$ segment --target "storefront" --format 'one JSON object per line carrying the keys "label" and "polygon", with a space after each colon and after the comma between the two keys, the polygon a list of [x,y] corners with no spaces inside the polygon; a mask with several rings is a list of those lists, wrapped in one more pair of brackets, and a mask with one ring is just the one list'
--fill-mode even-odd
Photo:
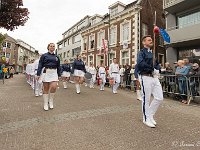
{"label": "storefront", "polygon": [[200,47],[198,48],[191,48],[183,49],[183,48],[178,50],[178,58],[181,59],[188,58],[189,59],[191,63],[196,63],[200,64]]}

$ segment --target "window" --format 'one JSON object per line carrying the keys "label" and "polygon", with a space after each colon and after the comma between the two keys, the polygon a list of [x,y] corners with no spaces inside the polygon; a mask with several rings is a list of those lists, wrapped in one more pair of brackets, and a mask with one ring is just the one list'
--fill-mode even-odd
{"label": "window", "polygon": [[70,45],[70,39],[67,40],[68,45]]}
{"label": "window", "polygon": [[83,41],[83,50],[87,50],[87,38],[84,38]]}
{"label": "window", "polygon": [[8,47],[6,45],[6,42],[3,42],[2,46],[4,47]]}
{"label": "window", "polygon": [[190,14],[183,16],[179,16],[178,19],[178,24],[179,28],[183,28],[191,25],[198,24],[200,23],[200,11],[196,12],[194,12]]}
{"label": "window", "polygon": [[95,39],[95,35],[90,35],[89,40],[90,38],[89,47],[90,49],[94,49]]}
{"label": "window", "polygon": [[117,27],[114,27],[110,29],[110,38],[109,41],[110,39],[110,44],[116,44],[117,38]]}
{"label": "window", "polygon": [[113,16],[117,14],[118,12],[118,7],[114,8],[111,10],[111,16]]}
{"label": "window", "polygon": [[129,41],[130,39],[130,25],[129,27],[130,23],[128,21],[126,24],[125,22],[122,26],[122,41]]}
{"label": "window", "polygon": [[11,43],[7,43],[7,48],[11,48]]}
{"label": "window", "polygon": [[59,44],[58,47],[58,49],[61,49],[62,48],[62,44]]}
{"label": "window", "polygon": [[105,36],[104,35],[104,31],[100,31],[99,33],[98,31],[98,46],[99,48],[103,46],[103,40]]}
{"label": "window", "polygon": [[80,42],[81,40],[81,39],[80,35],[77,35],[73,37],[74,39],[74,43]]}
{"label": "window", "polygon": [[91,56],[93,55],[89,56],[89,59],[88,64],[91,65],[89,64],[94,63],[93,60],[93,56]]}
{"label": "window", "polygon": [[66,58],[66,52],[64,52],[64,54],[63,58]]}
{"label": "window", "polygon": [[110,53],[109,56],[109,60],[108,65],[112,64],[114,57],[115,59],[115,54],[114,53]]}
{"label": "window", "polygon": [[129,64],[130,60],[129,51],[123,51],[125,52],[121,52],[121,65]]}
{"label": "window", "polygon": [[162,54],[158,53],[158,59],[159,65],[160,63],[163,67],[164,65],[164,54]]}
{"label": "window", "polygon": [[92,25],[96,24],[96,19],[93,19],[92,21]]}
{"label": "window", "polygon": [[104,55],[99,55],[101,56],[97,56],[96,61],[96,65],[100,65],[100,64],[104,63]]}
{"label": "window", "polygon": [[67,41],[64,41],[64,47],[68,46],[67,45]]}
{"label": "window", "polygon": [[142,23],[142,37],[146,36],[147,34],[148,36],[148,25],[144,23]]}

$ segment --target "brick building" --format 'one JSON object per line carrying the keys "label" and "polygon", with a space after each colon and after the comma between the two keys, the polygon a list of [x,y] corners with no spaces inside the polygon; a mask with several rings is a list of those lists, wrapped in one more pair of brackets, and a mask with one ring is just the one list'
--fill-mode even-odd
{"label": "brick building", "polygon": [[[99,15],[95,15],[90,18],[91,25],[87,28],[81,32],[82,38],[82,48],[81,53],[84,60],[89,63],[94,63],[96,67],[99,63],[103,63],[108,66],[112,61],[113,58],[116,57],[121,65],[129,64],[130,65],[135,64],[137,59],[137,53],[141,46],[141,40],[142,36],[146,35],[153,34],[154,14],[155,10],[157,13],[157,24],[160,28],[165,26],[165,22],[162,16],[163,12],[163,5],[162,1],[150,0],[138,0],[126,5],[118,1],[110,6],[109,7],[109,13],[103,16]],[[158,35],[156,47],[159,61],[163,64],[165,60],[165,53],[162,42],[163,43],[162,39]],[[104,51],[103,41],[109,41],[108,48],[108,52],[106,55],[105,49]]]}

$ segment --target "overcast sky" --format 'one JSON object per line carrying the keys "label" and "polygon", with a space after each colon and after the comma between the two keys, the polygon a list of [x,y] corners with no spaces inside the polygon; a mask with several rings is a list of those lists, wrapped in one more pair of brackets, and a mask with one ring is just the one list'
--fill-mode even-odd
{"label": "overcast sky", "polygon": [[[30,13],[28,22],[24,26],[19,28],[12,32],[4,30],[0,27],[0,32],[5,33],[9,33],[7,34],[17,39],[21,39],[35,48],[41,53],[46,52],[46,47],[49,42],[58,43],[56,42],[62,39],[62,33],[63,33],[74,24],[87,15],[91,15],[98,14],[103,15],[108,13],[108,6],[116,2],[118,0],[23,0],[24,4],[24,7],[28,8]],[[131,3],[136,0],[120,0],[125,4]]]}

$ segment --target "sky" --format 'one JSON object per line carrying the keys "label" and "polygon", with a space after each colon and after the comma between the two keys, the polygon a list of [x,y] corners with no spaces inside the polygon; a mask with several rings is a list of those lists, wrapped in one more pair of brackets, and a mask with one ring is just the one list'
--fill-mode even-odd
{"label": "sky", "polygon": [[[109,12],[108,7],[118,0],[23,0],[24,4],[23,7],[28,8],[30,13],[29,15],[29,19],[25,25],[26,26],[21,26],[17,29],[11,32],[4,29],[0,28],[0,33],[6,33],[16,39],[20,39],[32,46],[41,53],[45,53],[47,50],[46,48],[48,43],[56,43],[62,39],[62,35],[65,31],[76,23],[81,19],[87,15],[93,16],[94,14],[98,14],[103,15]],[[128,4],[136,0],[121,0],[121,3]]]}

